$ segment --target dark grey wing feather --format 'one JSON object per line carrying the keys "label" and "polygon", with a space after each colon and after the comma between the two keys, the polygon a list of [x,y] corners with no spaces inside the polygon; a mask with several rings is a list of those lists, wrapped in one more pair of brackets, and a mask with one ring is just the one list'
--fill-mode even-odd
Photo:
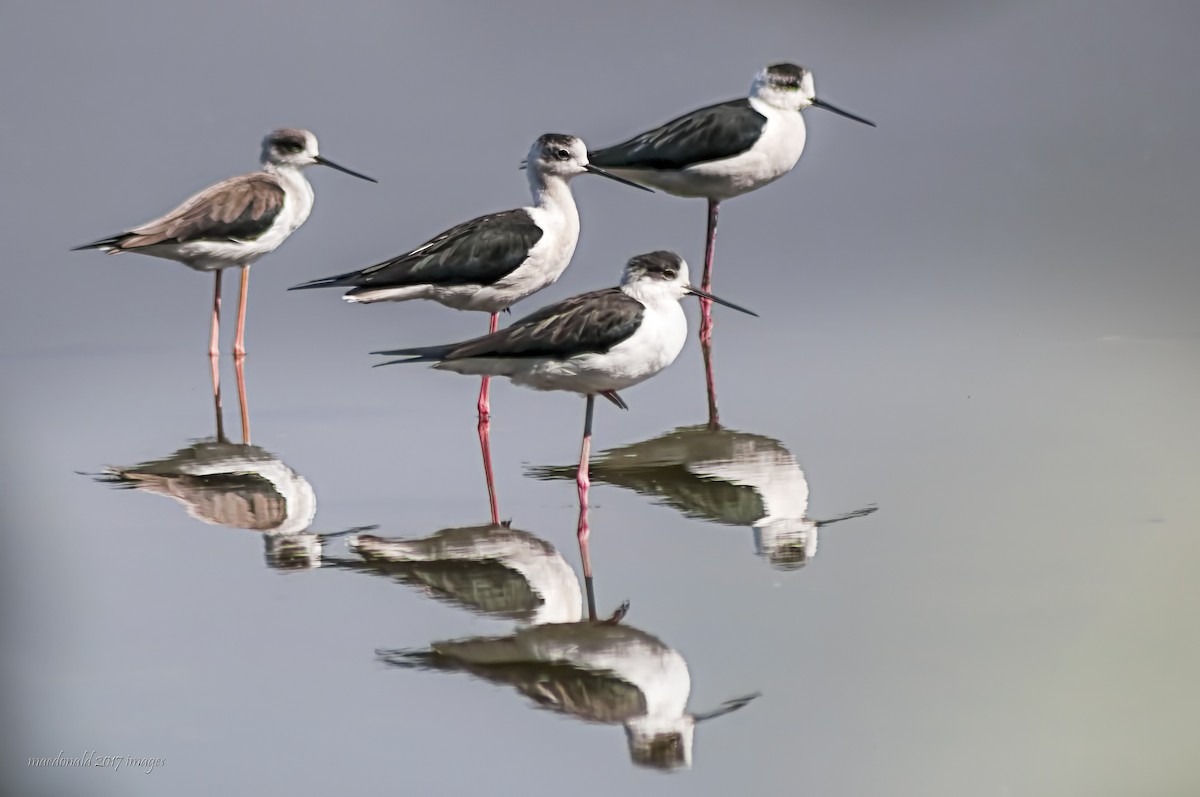
{"label": "dark grey wing feather", "polygon": [[202,241],[253,240],[269,229],[284,206],[286,194],[276,177],[260,172],[238,176],[211,186],[160,218],[116,236],[91,243],[78,249],[105,247],[120,250],[129,250],[161,244],[179,244]]}
{"label": "dark grey wing feather", "polygon": [[576,296],[538,310],[496,333],[461,344],[450,350],[444,359],[451,360],[478,357],[569,357],[586,353],[605,353],[634,334],[643,319],[644,306],[618,288],[610,288]]}
{"label": "dark grey wing feather", "polygon": [[523,208],[481,216],[449,229],[413,250],[363,269],[298,285],[294,289],[335,286],[355,286],[347,295],[383,288],[433,284],[443,286],[493,284],[514,271],[527,259],[529,251],[542,237],[543,231]]}
{"label": "dark grey wing feather", "polygon": [[616,145],[589,154],[590,162],[603,168],[676,170],[700,163],[732,157],[747,151],[756,143],[766,124],[766,118],[751,106],[748,99],[741,98],[696,110]]}
{"label": "dark grey wing feather", "polygon": [[540,309],[498,332],[463,342],[436,346],[377,351],[371,354],[406,356],[413,358],[379,364],[446,361],[479,357],[556,357],[564,359],[584,353],[604,353],[634,334],[641,322],[645,306],[617,288],[609,288],[575,296]]}

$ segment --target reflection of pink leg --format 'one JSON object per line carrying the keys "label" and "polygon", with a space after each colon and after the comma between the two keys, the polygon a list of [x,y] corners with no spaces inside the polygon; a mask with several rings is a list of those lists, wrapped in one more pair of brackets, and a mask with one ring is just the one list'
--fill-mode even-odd
{"label": "reflection of pink leg", "polygon": [[[490,446],[490,377],[484,376],[481,380],[481,386],[477,405],[478,417],[478,431],[489,499],[492,525],[499,525],[499,517],[497,499],[492,466]],[[498,326],[498,313],[493,313],[490,318],[489,333],[496,333]]]}
{"label": "reflection of pink leg", "polygon": [[[223,421],[223,411],[221,395],[219,387],[219,383],[214,383],[214,405],[216,421],[216,440],[219,442],[226,442],[226,438]],[[218,362],[217,358],[212,358],[212,362]]]}
{"label": "reflection of pink leg", "polygon": [[585,579],[591,579],[592,574],[588,541],[590,530],[588,523],[588,493],[590,485],[589,465],[595,395],[588,394],[586,400],[585,423],[581,447],[580,462],[577,474],[577,485],[580,509],[577,534],[580,548]]}
{"label": "reflection of pink leg", "polygon": [[244,368],[244,357],[235,357],[235,370],[241,416],[242,434],[242,443],[248,446],[251,442],[248,409],[248,404],[246,396]]}
{"label": "reflection of pink leg", "polygon": [[[710,427],[719,428],[719,420],[712,365],[712,319],[711,314],[712,302],[706,299],[700,298],[701,310],[700,339],[705,368]],[[708,201],[708,217],[705,259],[701,289],[711,293],[712,271],[719,204],[715,199]]]}
{"label": "reflection of pink leg", "polygon": [[234,348],[234,357],[243,357],[246,353],[244,342],[246,308],[248,288],[248,266],[241,266],[241,286],[240,291],[236,334]]}
{"label": "reflection of pink leg", "polygon": [[214,396],[219,405],[219,336],[222,274],[221,270],[215,270],[214,295],[212,309],[209,352]]}

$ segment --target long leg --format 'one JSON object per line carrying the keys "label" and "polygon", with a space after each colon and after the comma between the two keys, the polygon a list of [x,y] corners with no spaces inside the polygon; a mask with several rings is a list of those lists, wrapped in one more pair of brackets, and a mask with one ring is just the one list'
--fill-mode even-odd
{"label": "long leg", "polygon": [[590,586],[592,575],[589,544],[588,505],[588,493],[590,485],[589,464],[595,396],[589,393],[586,398],[585,423],[581,446],[580,463],[576,478],[580,508],[577,533],[586,585]]}
{"label": "long leg", "polygon": [[235,370],[241,418],[242,436],[242,443],[248,446],[251,442],[248,405],[245,386],[244,363],[244,357],[235,357]]}
{"label": "long leg", "polygon": [[216,269],[214,281],[214,294],[212,307],[209,354],[214,398],[219,402],[219,336],[221,296],[222,271]]}
{"label": "long leg", "polygon": [[[585,576],[585,589],[588,619],[595,623],[598,619],[594,589],[594,579],[590,576]],[[581,557],[585,549],[586,543],[581,543]]]}
{"label": "long leg", "polygon": [[[701,297],[701,321],[699,334],[705,369],[709,417],[709,427],[719,428],[719,418],[712,364],[712,319],[711,315],[712,301]],[[708,217],[705,260],[701,288],[707,292],[711,292],[713,262],[719,205],[718,201],[710,199],[708,203]]]}
{"label": "long leg", "polygon": [[[222,400],[218,382],[214,386],[214,406],[216,422],[216,440],[222,443],[227,442],[226,435],[224,428]],[[217,362],[217,358],[213,358],[213,362]]]}
{"label": "long leg", "polygon": [[234,355],[239,358],[245,356],[246,352],[244,341],[249,270],[247,266],[241,266],[241,281],[238,310],[237,327],[234,348]]}
{"label": "long leg", "polygon": [[[477,405],[478,415],[478,431],[489,499],[489,503],[492,525],[499,525],[498,506],[491,459],[490,442],[490,377],[484,376],[481,380],[481,386]],[[498,326],[498,313],[493,313],[490,318],[489,333],[496,333]]]}

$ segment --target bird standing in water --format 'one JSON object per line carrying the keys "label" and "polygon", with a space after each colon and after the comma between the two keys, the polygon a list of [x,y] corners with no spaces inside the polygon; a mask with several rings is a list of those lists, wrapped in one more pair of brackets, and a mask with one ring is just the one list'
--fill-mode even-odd
{"label": "bird standing in water", "polygon": [[595,396],[600,394],[623,409],[628,408],[618,391],[641,383],[668,367],[680,353],[686,338],[688,322],[679,301],[686,295],[696,295],[749,314],[755,314],[689,284],[687,263],[675,252],[657,251],[632,257],[626,265],[619,286],[578,295],[541,309],[498,332],[469,341],[438,346],[379,351],[374,354],[408,357],[394,362],[433,362],[434,368],[467,374],[508,377],[515,384],[537,389],[575,392],[586,396],[585,421],[577,480],[580,504],[579,539],[585,551],[584,577],[591,577],[590,563],[586,555],[588,470]]}
{"label": "bird standing in water", "polygon": [[[525,165],[534,205],[482,216],[453,227],[412,250],[363,269],[302,283],[291,290],[331,287],[349,287],[344,300],[357,303],[429,299],[455,309],[490,313],[489,333],[497,332],[499,312],[556,281],[570,264],[578,239],[581,224],[569,181],[576,176],[590,172],[649,191],[590,164],[585,143],[575,136],[548,133],[539,137],[531,147]],[[493,524],[499,521],[490,452],[490,379],[484,375],[477,404],[478,427]]]}
{"label": "bird standing in water", "polygon": [[337,165],[319,154],[316,136],[307,130],[284,128],[271,133],[262,141],[261,171],[236,176],[198,192],[169,213],[133,229],[74,249],[100,249],[109,254],[131,252],[174,260],[198,271],[214,272],[215,278],[209,349],[213,370],[214,395],[217,391],[222,270],[236,266],[241,268],[241,285],[234,353],[238,359],[246,354],[244,336],[249,265],[274,250],[307,220],[314,203],[314,190],[302,172],[310,165],[324,165],[374,183],[372,178]]}
{"label": "bird standing in water", "polygon": [[[806,142],[806,126],[800,111],[810,107],[822,108],[867,125],[875,124],[816,98],[811,70],[789,63],[778,63],[762,69],[753,80],[749,96],[697,109],[617,145],[592,152],[592,162],[618,175],[677,196],[705,198],[709,205],[705,257],[701,289],[711,292],[713,259],[719,203],[769,184],[789,172],[799,160]],[[705,362],[710,426],[719,425],[711,358],[711,302],[701,298],[702,313],[700,335]]]}

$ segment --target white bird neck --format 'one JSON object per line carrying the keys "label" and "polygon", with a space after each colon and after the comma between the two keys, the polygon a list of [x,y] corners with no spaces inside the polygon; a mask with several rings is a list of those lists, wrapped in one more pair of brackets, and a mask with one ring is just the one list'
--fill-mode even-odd
{"label": "white bird neck", "polygon": [[304,174],[302,168],[291,164],[281,164],[265,163],[262,171],[277,179],[284,190],[287,201],[285,208],[288,229],[293,231],[306,221],[313,207],[315,199],[314,190]]}
{"label": "white bird neck", "polygon": [[529,185],[535,207],[541,210],[578,219],[577,207],[568,180],[558,175],[549,175],[530,170],[528,175]]}
{"label": "white bird neck", "polygon": [[633,281],[624,282],[620,287],[625,294],[638,301],[651,310],[659,310],[673,305],[683,311],[679,306],[681,292],[675,283],[652,279],[638,279]]}
{"label": "white bird neck", "polygon": [[302,168],[292,164],[277,164],[268,162],[263,164],[262,171],[277,178],[288,193],[298,192],[312,194],[311,186],[303,172]]}

